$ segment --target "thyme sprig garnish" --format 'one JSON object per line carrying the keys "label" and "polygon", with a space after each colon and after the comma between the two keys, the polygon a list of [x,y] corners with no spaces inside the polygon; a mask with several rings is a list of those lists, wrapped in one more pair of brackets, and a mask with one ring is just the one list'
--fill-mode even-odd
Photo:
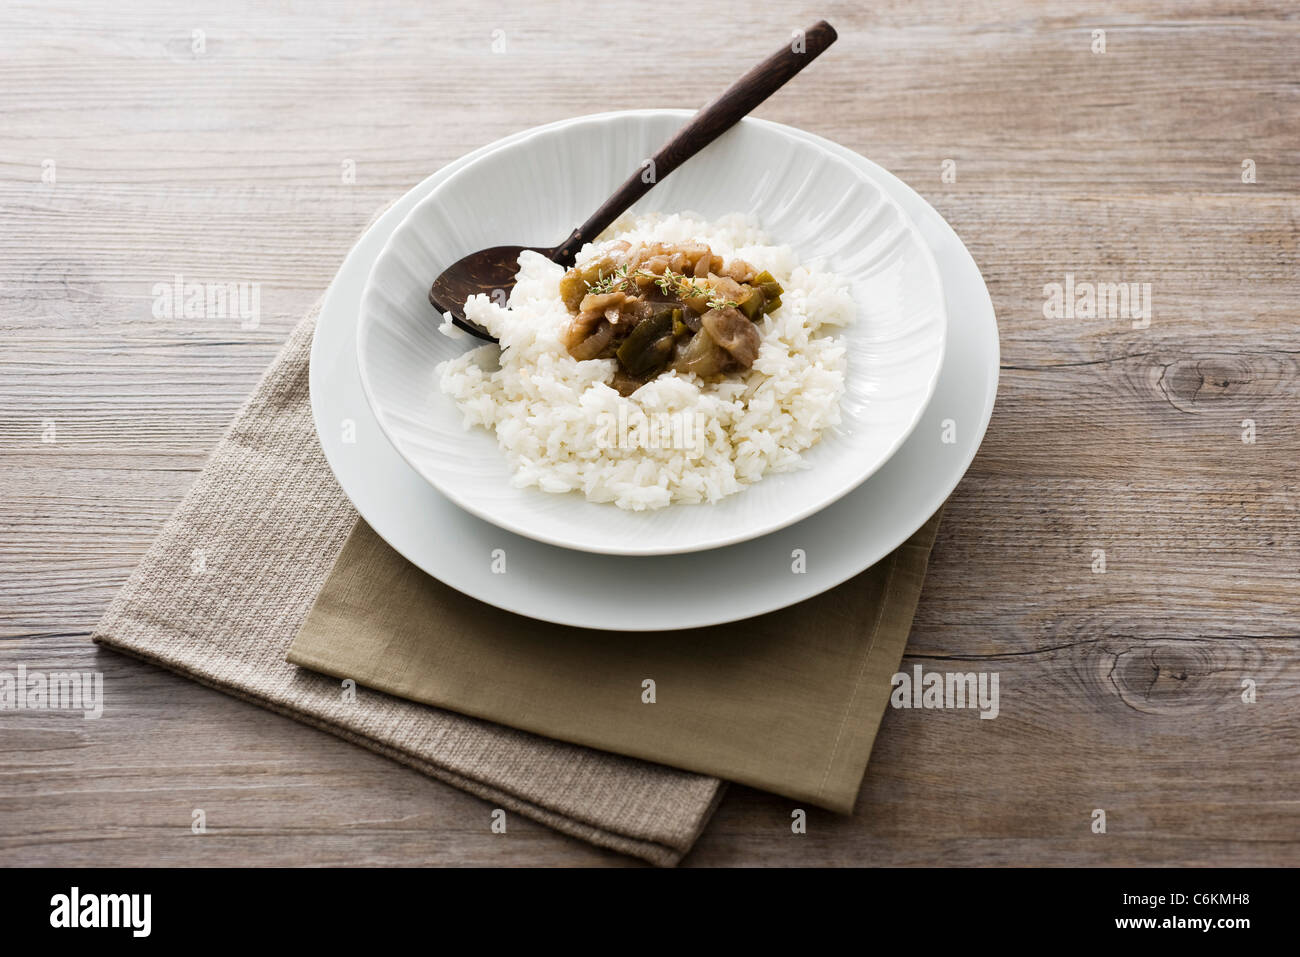
{"label": "thyme sprig garnish", "polygon": [[663,275],[661,277],[657,277],[654,281],[665,294],[670,294],[676,291],[685,281],[684,275],[678,274],[669,268],[665,268]]}
{"label": "thyme sprig garnish", "polygon": [[709,294],[713,290],[706,284],[699,283],[682,274],[675,273],[672,269],[666,269],[662,277],[654,276],[653,272],[644,274],[654,277],[655,282],[665,294],[675,294],[684,299],[690,299]]}
{"label": "thyme sprig garnish", "polygon": [[612,272],[611,274],[599,277],[595,282],[588,281],[585,283],[589,294],[603,295],[613,292],[616,275]]}
{"label": "thyme sprig garnish", "polygon": [[[691,299],[703,296],[714,296],[713,287],[667,268],[662,275],[640,268],[633,270],[625,263],[608,273],[603,275],[593,282],[586,282],[587,290],[593,294],[606,294],[621,290],[637,293],[636,278],[650,279],[666,295],[676,295],[683,299]],[[734,301],[715,298],[708,299],[711,309],[737,305]]]}
{"label": "thyme sprig garnish", "polygon": [[631,271],[628,264],[624,263],[609,273],[601,276],[594,282],[586,282],[588,292],[596,294],[606,294],[621,290],[626,292],[637,293],[634,277],[644,274],[642,270]]}

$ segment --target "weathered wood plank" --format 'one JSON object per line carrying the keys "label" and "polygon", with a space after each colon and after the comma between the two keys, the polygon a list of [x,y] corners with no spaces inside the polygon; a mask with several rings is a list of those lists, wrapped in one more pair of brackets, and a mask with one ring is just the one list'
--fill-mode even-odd
{"label": "weathered wood plank", "polygon": [[[757,112],[854,147],[912,183],[955,225],[985,272],[1002,327],[1003,372],[998,409],[974,468],[949,504],[904,667],[1000,673],[1001,714],[903,710],[888,712],[855,817],[811,811],[808,835],[791,835],[786,801],[735,787],[690,860],[703,864],[1297,864],[1296,789],[1300,782],[1300,588],[1296,303],[1300,15],[1292,3],[1122,0],[1098,14],[1069,1],[881,2],[765,11],[774,36],[825,15],[842,35],[833,51]],[[317,297],[372,212],[455,156],[526,126],[600,109],[698,105],[735,77],[726,57],[685,57],[679,37],[650,30],[632,50],[603,42],[642,8],[622,1],[594,20],[585,4],[555,3],[544,12],[496,2],[416,13],[395,2],[366,8],[329,0],[306,15],[240,1],[190,8],[13,0],[0,19],[0,498],[0,664],[104,671],[110,704],[101,720],[35,713],[0,716],[0,855],[16,863],[620,864],[626,861],[519,819],[492,836],[484,803],[326,735],[88,644],[89,629],[179,499],[296,318]],[[152,287],[179,274],[194,281],[259,283],[259,322],[154,317]],[[1046,318],[1044,286],[1075,280],[1151,284],[1152,320]],[[753,4],[724,0],[698,13],[698,36],[728,35],[754,20]],[[207,811],[209,834],[190,834],[190,812]],[[1108,809],[1108,834],[1089,831],[1095,807]],[[1107,53],[1090,52],[1094,29],[1106,30]],[[1239,699],[1246,678],[1258,686],[1254,705]],[[955,160],[956,182],[940,179],[945,159]],[[601,75],[599,94],[572,77]]]}

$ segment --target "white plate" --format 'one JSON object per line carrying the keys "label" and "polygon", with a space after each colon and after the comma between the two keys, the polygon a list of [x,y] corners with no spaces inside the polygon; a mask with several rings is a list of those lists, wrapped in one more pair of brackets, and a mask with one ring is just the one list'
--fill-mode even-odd
{"label": "white plate", "polygon": [[857,307],[857,321],[843,333],[847,364],[841,423],[802,455],[808,468],[769,477],[717,503],[635,511],[588,501],[579,493],[555,494],[516,486],[494,435],[482,428],[465,429],[455,402],[436,387],[436,365],[482,343],[441,335],[427,297],[429,284],[443,269],[473,250],[509,243],[549,245],[559,242],[684,123],[682,115],[641,111],[583,118],[537,131],[476,158],[425,194],[393,232],[372,268],[362,300],[357,347],[363,389],[387,438],[417,472],[460,507],[503,528],[548,544],[614,555],[662,555],[709,549],[755,538],[812,515],[857,487],[894,453],[918,421],[935,387],[942,361],[946,322],[942,285],[934,259],[911,219],[887,193],[874,171],[781,127],[747,119],[738,124],[643,197],[633,208],[637,213],[693,211],[711,220],[736,211],[754,212],[773,243],[791,245],[801,262],[820,262],[847,281]]}
{"label": "white plate", "polygon": [[[314,339],[310,377],[313,413],[324,452],[340,484],[371,527],[408,560],[445,584],[481,601],[523,615],[577,627],[652,631],[706,626],[771,611],[817,595],[871,566],[907,539],[948,497],[975,455],[992,411],[997,385],[999,354],[996,321],[979,269],[952,229],[922,198],[895,177],[844,148],[801,131],[792,131],[871,168],[916,222],[940,265],[951,319],[947,357],[935,394],[915,431],[886,465],[855,491],[808,520],[771,535],[717,551],[659,558],[611,558],[552,547],[508,533],[461,510],[426,483],[386,441],[362,394],[355,356],[355,335],[361,295],[370,267],[393,230],[420,198],[467,161],[527,133],[521,133],[463,157],[419,184],[380,217],[351,251],[327,293]],[[795,547],[806,550],[806,573],[792,574],[790,553]],[[493,573],[493,552],[500,548],[506,560],[506,574]]]}

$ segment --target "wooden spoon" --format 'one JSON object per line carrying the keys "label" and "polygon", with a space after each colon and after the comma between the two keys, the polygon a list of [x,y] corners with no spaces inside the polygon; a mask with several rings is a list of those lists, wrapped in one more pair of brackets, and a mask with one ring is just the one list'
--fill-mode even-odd
{"label": "wooden spoon", "polygon": [[826,21],[820,21],[748,72],[717,99],[701,110],[656,153],[653,159],[654,176],[647,182],[638,168],[595,213],[557,247],[541,248],[512,245],[490,247],[463,257],[440,274],[431,287],[428,299],[440,313],[451,313],[454,324],[480,338],[496,341],[486,330],[465,318],[464,305],[469,296],[480,293],[497,297],[513,288],[520,253],[529,249],[567,267],[572,265],[577,252],[655,185],[749,113],[794,76],[834,42],[838,34]]}

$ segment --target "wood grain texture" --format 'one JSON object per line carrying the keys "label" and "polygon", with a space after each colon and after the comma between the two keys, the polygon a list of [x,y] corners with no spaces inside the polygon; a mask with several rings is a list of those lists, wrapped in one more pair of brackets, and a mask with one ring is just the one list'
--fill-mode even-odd
{"label": "wood grain texture", "polygon": [[[1001,324],[1003,367],[998,406],[980,455],[947,509],[904,667],[1000,673],[1001,714],[989,722],[968,711],[888,711],[854,817],[811,811],[807,835],[792,835],[787,801],[735,787],[687,864],[1300,864],[1300,477],[1296,282],[1300,199],[1300,13],[1293,3],[1119,1],[1092,15],[1070,0],[768,4],[722,0],[699,14],[696,36],[752,35],[758,56],[791,30],[825,17],[841,34],[834,47],[756,113],[842,141],[899,174],[950,219],[984,270]],[[319,3],[306,15],[239,0],[188,5],[9,1],[0,14],[0,666],[102,671],[112,694],[102,720],[35,712],[0,713],[0,860],[17,864],[627,864],[625,860],[514,817],[506,835],[491,835],[486,804],[339,740],[89,644],[89,630],[190,482],[295,319],[327,284],[353,238],[376,209],[463,152],[528,126],[599,109],[703,105],[750,64],[689,54],[669,31],[650,30],[632,46],[609,44],[644,12],[634,3],[475,6]],[[195,281],[260,283],[261,321],[155,318],[152,287],[178,274]],[[1044,286],[1069,274],[1082,281],[1151,283],[1153,320],[1044,318]],[[1107,809],[1107,834],[1090,831],[1092,809]],[[208,834],[190,834],[191,812],[206,811]],[[1094,29],[1106,30],[1106,53],[1090,51]],[[1257,182],[1242,182],[1242,161],[1254,161]],[[1105,549],[1106,573],[1093,572],[1094,549]]]}

